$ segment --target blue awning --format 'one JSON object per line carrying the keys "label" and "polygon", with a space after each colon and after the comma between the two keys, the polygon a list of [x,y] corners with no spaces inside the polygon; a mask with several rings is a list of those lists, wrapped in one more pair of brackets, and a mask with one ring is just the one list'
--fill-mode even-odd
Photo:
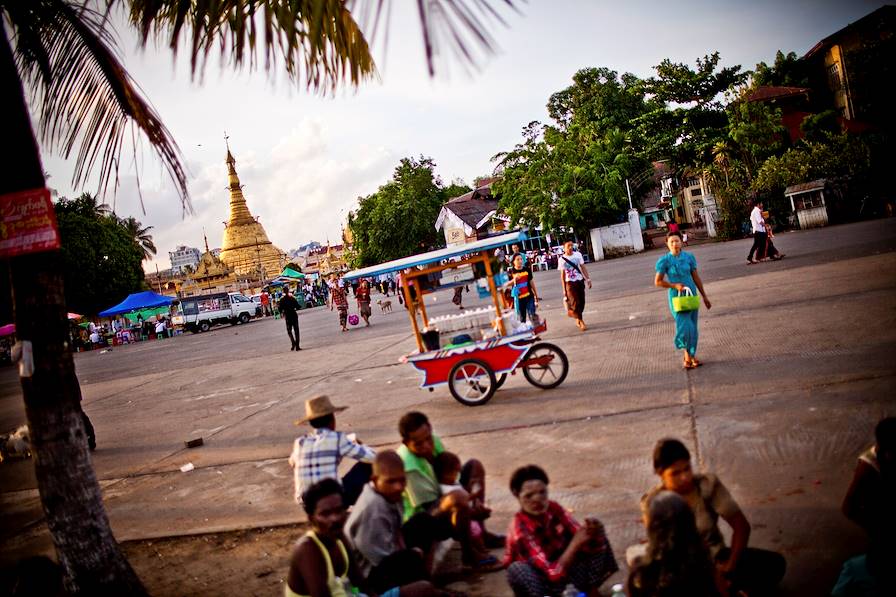
{"label": "blue awning", "polygon": [[524,241],[528,238],[526,231],[520,230],[514,232],[487,238],[466,244],[452,246],[442,249],[395,260],[378,265],[351,271],[344,276],[345,280],[350,280],[363,277],[371,277],[403,270],[408,268],[440,262],[447,259],[485,250],[490,250],[510,244]]}
{"label": "blue awning", "polygon": [[151,291],[143,291],[145,292],[135,293],[130,295],[121,303],[99,313],[99,316],[106,317],[126,313],[137,310],[170,305],[175,300],[171,297],[160,295]]}

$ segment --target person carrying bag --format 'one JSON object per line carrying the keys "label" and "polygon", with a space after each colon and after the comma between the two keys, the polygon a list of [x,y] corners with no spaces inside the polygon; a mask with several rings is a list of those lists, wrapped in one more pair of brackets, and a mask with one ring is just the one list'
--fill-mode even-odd
{"label": "person carrying bag", "polygon": [[560,256],[558,263],[564,295],[564,302],[566,306],[568,316],[576,320],[576,325],[584,332],[587,328],[582,318],[585,304],[585,287],[591,288],[592,283],[584,264],[584,259],[580,253],[574,250],[572,241],[567,241],[563,246],[564,253]]}

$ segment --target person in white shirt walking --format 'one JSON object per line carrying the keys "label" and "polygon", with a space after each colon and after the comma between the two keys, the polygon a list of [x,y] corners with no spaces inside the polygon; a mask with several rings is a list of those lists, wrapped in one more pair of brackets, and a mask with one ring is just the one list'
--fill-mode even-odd
{"label": "person in white shirt walking", "polygon": [[754,260],[754,253],[759,259],[764,253],[767,239],[766,224],[762,214],[762,209],[763,205],[761,200],[754,201],[754,206],[751,212],[750,217],[753,235],[753,244],[748,255],[747,262],[751,265],[757,263],[758,259]]}
{"label": "person in white shirt walking", "polygon": [[587,329],[582,317],[585,304],[585,286],[591,288],[592,283],[584,264],[582,254],[574,250],[572,241],[567,241],[563,246],[563,251],[558,260],[558,269],[560,270],[564,293],[564,301],[566,305],[568,315],[576,320],[576,324],[582,332]]}

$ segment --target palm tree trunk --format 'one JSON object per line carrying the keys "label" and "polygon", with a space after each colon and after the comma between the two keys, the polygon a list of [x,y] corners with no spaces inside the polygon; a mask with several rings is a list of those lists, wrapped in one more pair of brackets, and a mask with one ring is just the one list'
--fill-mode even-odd
{"label": "palm tree trunk", "polygon": [[[145,590],[113,537],[88,449],[80,404],[80,390],[69,345],[61,259],[58,250],[11,258],[10,265],[17,339],[30,341],[33,345],[34,373],[30,378],[20,378],[33,450],[36,476],[44,514],[65,574],[66,587],[71,594],[84,595],[112,594],[123,595],[146,595]],[[5,25],[0,21],[0,87],[6,109],[5,127],[6,137],[0,147],[0,159],[4,172],[0,179],[0,195],[45,186],[41,160]]]}

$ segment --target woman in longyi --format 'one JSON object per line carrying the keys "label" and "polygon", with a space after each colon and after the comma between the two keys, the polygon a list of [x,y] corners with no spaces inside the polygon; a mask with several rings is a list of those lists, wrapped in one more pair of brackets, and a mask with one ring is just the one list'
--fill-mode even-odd
{"label": "woman in longyi", "polygon": [[656,262],[655,286],[669,289],[668,297],[670,310],[675,319],[676,327],[674,342],[676,348],[684,351],[683,368],[692,369],[702,364],[696,358],[698,338],[698,310],[676,311],[673,299],[681,293],[689,291],[694,294],[699,292],[707,309],[711,309],[711,303],[704,290],[702,281],[697,271],[697,261],[691,253],[682,251],[682,239],[679,232],[669,232],[666,244],[670,251]]}

